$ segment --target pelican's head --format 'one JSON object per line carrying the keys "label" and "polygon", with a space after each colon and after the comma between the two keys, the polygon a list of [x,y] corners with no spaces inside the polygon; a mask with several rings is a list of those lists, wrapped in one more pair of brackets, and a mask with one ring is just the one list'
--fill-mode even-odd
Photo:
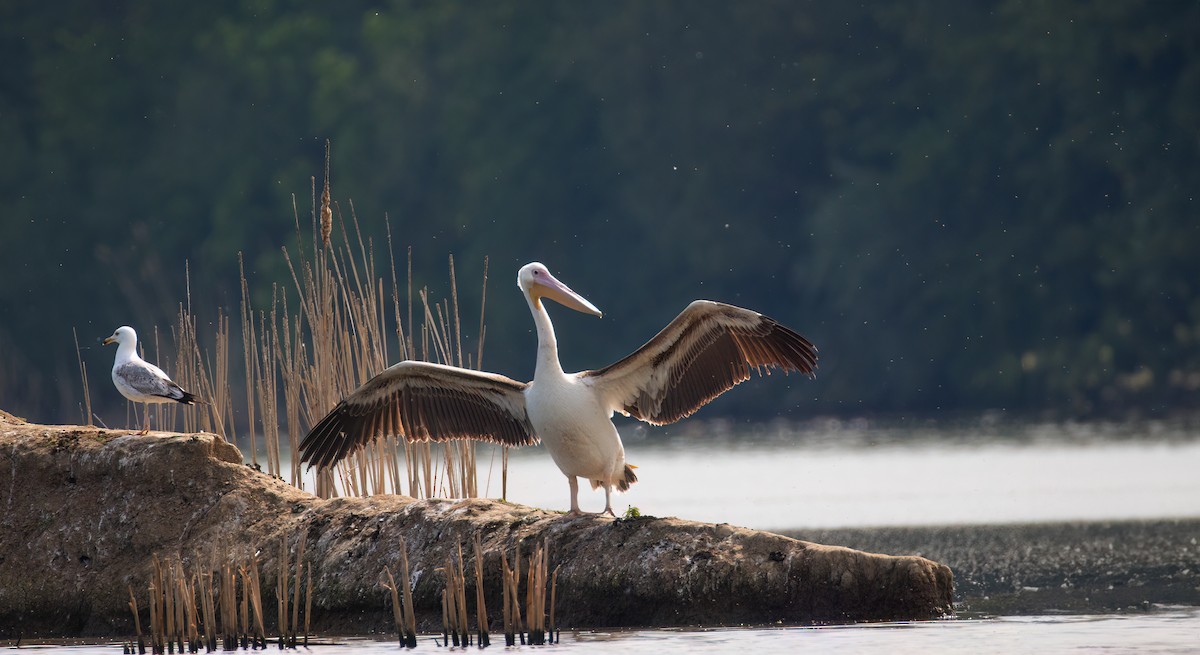
{"label": "pelican's head", "polygon": [[132,345],[136,343],[137,338],[135,330],[128,326],[120,326],[113,334],[102,341],[102,345],[108,345],[116,343],[122,346],[127,344]]}
{"label": "pelican's head", "polygon": [[541,307],[540,299],[545,297],[577,311],[602,317],[601,311],[588,301],[552,276],[546,267],[538,262],[532,262],[522,267],[518,272],[517,285],[527,297],[536,309]]}

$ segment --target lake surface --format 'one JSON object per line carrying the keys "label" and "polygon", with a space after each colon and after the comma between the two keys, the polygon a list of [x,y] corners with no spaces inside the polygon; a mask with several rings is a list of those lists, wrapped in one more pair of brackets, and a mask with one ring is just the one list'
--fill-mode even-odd
{"label": "lake surface", "polygon": [[[474,647],[453,650],[464,652],[555,652],[589,654],[594,653],[714,654],[744,651],[762,655],[804,652],[823,653],[901,654],[910,653],[1061,653],[1084,652],[1128,653],[1195,653],[1200,641],[1200,608],[1161,608],[1150,613],[1130,615],[1021,616],[999,618],[799,628],[718,629],[714,630],[684,629],[562,632],[558,645],[507,649],[496,645],[482,651]],[[381,655],[408,652],[389,639],[349,638],[314,641],[310,648],[298,650],[319,655]],[[78,646],[30,646],[2,649],[14,653],[27,651],[57,655],[111,655],[122,652],[119,644]],[[434,636],[421,636],[415,652],[440,652]]]}
{"label": "lake surface", "polygon": [[[646,515],[667,516],[771,530],[806,528],[977,524],[1200,517],[1200,435],[1183,425],[1145,424],[1137,425],[1021,424],[1002,428],[973,426],[898,428],[832,422],[802,431],[776,430],[740,436],[726,429],[717,433],[651,434],[636,428],[626,440],[627,461],[638,466],[639,481],[625,494],[614,494],[613,506],[618,516],[632,505]],[[550,509],[569,509],[567,482],[541,447],[511,451],[507,500]],[[489,449],[479,450],[480,485],[499,495],[499,457],[489,475]],[[603,510],[603,494],[581,483],[580,502],[586,512]]]}

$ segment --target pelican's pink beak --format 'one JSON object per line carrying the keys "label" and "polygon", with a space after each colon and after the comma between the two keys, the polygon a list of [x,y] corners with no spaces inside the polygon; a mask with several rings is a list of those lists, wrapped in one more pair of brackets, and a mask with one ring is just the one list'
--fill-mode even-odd
{"label": "pelican's pink beak", "polygon": [[531,285],[530,292],[533,302],[538,303],[540,297],[549,298],[573,310],[601,317],[603,313],[591,303],[554,277],[547,273],[541,276]]}

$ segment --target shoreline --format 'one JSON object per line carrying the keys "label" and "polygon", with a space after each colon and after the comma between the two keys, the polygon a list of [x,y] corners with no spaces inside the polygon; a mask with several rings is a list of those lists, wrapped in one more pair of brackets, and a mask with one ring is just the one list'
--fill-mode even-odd
{"label": "shoreline", "polygon": [[778,533],[800,539],[839,544],[864,551],[923,556],[950,566],[955,578],[954,603],[959,618],[1056,613],[1076,614],[1145,611],[1164,606],[1200,606],[1200,518],[942,526],[782,530]]}

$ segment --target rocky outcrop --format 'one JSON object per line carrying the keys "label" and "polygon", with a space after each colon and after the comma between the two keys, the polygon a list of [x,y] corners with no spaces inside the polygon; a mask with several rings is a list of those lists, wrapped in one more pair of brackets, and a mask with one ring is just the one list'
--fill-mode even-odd
{"label": "rocky outcrop", "polygon": [[[322,500],[244,466],[240,451],[213,434],[154,433],[146,436],[89,427],[33,425],[0,413],[0,638],[40,635],[130,635],[133,629],[128,603],[130,587],[144,596],[154,557],[182,559],[190,569],[258,557],[263,569],[265,600],[269,608],[281,544],[306,540],[305,561],[312,565],[313,630],[342,632],[391,631],[389,602],[380,582],[385,565],[398,575],[401,537],[406,540],[417,613],[425,630],[441,629],[439,595],[445,580],[438,570],[461,543],[470,572],[472,539],[479,534],[484,549],[485,589],[494,623],[500,614],[500,553],[548,544],[551,570],[559,566],[557,614],[562,627],[764,624],[926,619],[951,613],[952,577],[949,568],[919,557],[892,557],[809,543],[761,531],[673,519],[572,517],[494,500],[419,500],[398,496]],[[468,597],[473,597],[473,576],[468,574]]]}

